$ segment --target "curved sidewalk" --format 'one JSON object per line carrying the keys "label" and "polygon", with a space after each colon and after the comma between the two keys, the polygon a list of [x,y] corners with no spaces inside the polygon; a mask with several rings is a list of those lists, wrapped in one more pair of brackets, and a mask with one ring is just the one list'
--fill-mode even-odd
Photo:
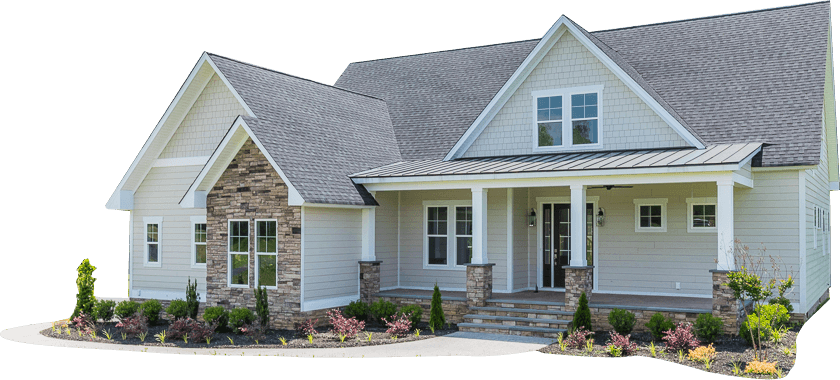
{"label": "curved sidewalk", "polygon": [[537,350],[553,342],[553,339],[463,332],[458,332],[445,336],[409,342],[363,347],[333,348],[269,349],[204,349],[146,346],[121,345],[105,343],[83,342],[50,338],[40,335],[40,331],[50,327],[51,323],[42,323],[3,330],[0,335],[4,339],[15,342],[47,346],[81,348],[91,349],[175,354],[212,355],[311,357],[335,357],[340,358],[385,357],[474,356],[491,356],[515,354]]}

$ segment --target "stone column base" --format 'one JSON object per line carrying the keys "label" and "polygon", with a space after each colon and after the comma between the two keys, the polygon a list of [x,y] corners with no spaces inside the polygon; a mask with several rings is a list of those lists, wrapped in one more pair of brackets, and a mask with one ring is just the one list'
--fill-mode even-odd
{"label": "stone column base", "polygon": [[590,299],[593,286],[593,266],[584,266],[580,267],[568,266],[561,267],[565,270],[565,311],[569,311],[573,312],[577,309],[578,303],[582,293],[587,293]]}
{"label": "stone column base", "polygon": [[713,299],[712,314],[714,317],[721,318],[723,322],[723,330],[726,335],[737,335],[741,324],[746,319],[747,310],[735,299],[733,290],[724,284],[728,282],[727,274],[731,271],[725,270],[711,270],[713,283],[712,290]]}
{"label": "stone column base", "polygon": [[369,304],[373,302],[375,294],[379,293],[380,289],[380,265],[383,261],[359,261],[360,269],[360,300]]}
{"label": "stone column base", "polygon": [[492,267],[496,264],[466,264],[466,294],[468,306],[473,307],[482,307],[486,305],[486,300],[492,297]]}

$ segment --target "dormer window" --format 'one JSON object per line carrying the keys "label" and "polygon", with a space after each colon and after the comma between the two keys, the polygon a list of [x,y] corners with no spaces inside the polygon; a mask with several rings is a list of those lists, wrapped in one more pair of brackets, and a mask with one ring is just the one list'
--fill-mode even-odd
{"label": "dormer window", "polygon": [[584,87],[538,91],[532,93],[534,100],[534,152],[552,152],[568,150],[589,150],[602,148],[602,132],[600,127],[601,111],[600,102],[603,86],[590,86]]}

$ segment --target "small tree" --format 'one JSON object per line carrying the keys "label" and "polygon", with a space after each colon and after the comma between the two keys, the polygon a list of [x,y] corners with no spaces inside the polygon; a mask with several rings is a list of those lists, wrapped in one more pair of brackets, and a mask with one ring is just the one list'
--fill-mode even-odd
{"label": "small tree", "polygon": [[191,285],[190,283],[190,279],[188,276],[188,286],[186,292],[186,298],[188,313],[190,318],[195,319],[197,318],[199,309],[199,304],[198,297],[199,295],[196,291],[197,286],[197,282],[195,279]]}
{"label": "small tree", "polygon": [[96,279],[92,277],[92,273],[97,269],[90,264],[88,259],[84,259],[77,269],[78,275],[76,282],[78,291],[76,297],[77,302],[73,312],[70,318],[71,320],[82,314],[89,316],[93,313],[95,303],[94,290],[94,283]]}
{"label": "small tree", "polygon": [[443,327],[445,323],[445,318],[442,306],[441,294],[438,286],[436,282],[434,289],[431,305],[429,326],[433,329],[439,329]]}
{"label": "small tree", "polygon": [[592,331],[591,314],[590,310],[588,306],[588,301],[585,291],[581,296],[579,300],[578,306],[575,312],[570,330],[572,331],[580,328],[588,331]]}
{"label": "small tree", "polygon": [[259,318],[260,323],[263,327],[267,327],[269,323],[269,313],[267,297],[267,291],[265,286],[261,287],[254,288],[254,294],[256,301],[256,312]]}

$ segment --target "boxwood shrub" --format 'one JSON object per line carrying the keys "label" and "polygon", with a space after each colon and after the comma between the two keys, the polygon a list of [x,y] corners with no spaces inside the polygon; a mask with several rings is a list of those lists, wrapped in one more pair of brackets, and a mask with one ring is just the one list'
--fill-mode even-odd
{"label": "boxwood shrub", "polygon": [[190,310],[189,305],[186,301],[179,299],[171,301],[170,305],[166,308],[166,313],[173,316],[174,320],[188,318]]}
{"label": "boxwood shrub", "polygon": [[136,301],[125,300],[118,303],[115,308],[115,314],[121,321],[127,318],[132,316],[139,311],[139,305]]}
{"label": "boxwood shrub", "polygon": [[93,315],[93,319],[100,319],[104,322],[109,322],[113,317],[116,303],[112,300],[97,300],[94,306]]}
{"label": "boxwood shrub", "polygon": [[203,314],[203,318],[206,324],[215,325],[215,331],[225,331],[228,326],[229,316],[229,312],[222,306],[216,306],[212,307],[207,307]]}
{"label": "boxwood shrub", "polygon": [[371,305],[370,310],[371,314],[374,319],[379,325],[384,326],[386,322],[382,320],[384,319],[391,322],[393,318],[397,311],[396,305],[390,302],[380,299],[372,304]]}
{"label": "boxwood shrub", "polygon": [[408,305],[399,309],[397,315],[400,316],[403,314],[406,314],[411,322],[411,328],[414,329],[418,328],[418,326],[422,318],[423,311],[421,307],[417,305]]}
{"label": "boxwood shrub", "polygon": [[237,333],[241,333],[240,332],[239,328],[252,323],[256,318],[254,312],[249,309],[242,307],[238,308],[235,308],[230,312],[228,325],[230,329]]}
{"label": "boxwood shrub", "polygon": [[140,305],[140,313],[147,318],[149,325],[155,325],[159,320],[159,315],[163,308],[161,303],[157,300],[151,299],[144,302]]}
{"label": "boxwood shrub", "polygon": [[348,317],[354,318],[359,321],[366,321],[370,312],[370,306],[366,303],[360,300],[352,302],[344,308],[344,314]]}

